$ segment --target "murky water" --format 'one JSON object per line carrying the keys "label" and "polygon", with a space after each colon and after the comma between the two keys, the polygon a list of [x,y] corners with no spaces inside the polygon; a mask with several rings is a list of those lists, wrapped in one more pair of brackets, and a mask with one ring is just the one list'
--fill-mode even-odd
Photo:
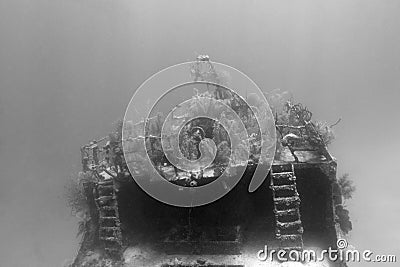
{"label": "murky water", "polygon": [[74,257],[79,239],[75,238],[77,221],[71,216],[61,196],[65,179],[79,169],[79,146],[91,139],[100,137],[110,130],[114,121],[121,118],[130,97],[136,88],[153,73],[173,64],[194,59],[198,53],[208,53],[213,60],[234,66],[247,74],[265,90],[279,88],[291,91],[296,99],[310,107],[316,118],[334,122],[341,116],[342,122],[336,126],[337,139],[331,148],[339,163],[339,172],[349,172],[357,186],[357,192],[349,203],[354,229],[349,239],[357,248],[370,249],[382,254],[399,253],[400,236],[397,231],[400,209],[398,187],[397,152],[400,148],[398,118],[400,55],[399,17],[400,5],[399,1],[257,1],[197,1],[61,0],[13,1],[0,1],[0,176],[0,266],[61,266],[64,260]]}

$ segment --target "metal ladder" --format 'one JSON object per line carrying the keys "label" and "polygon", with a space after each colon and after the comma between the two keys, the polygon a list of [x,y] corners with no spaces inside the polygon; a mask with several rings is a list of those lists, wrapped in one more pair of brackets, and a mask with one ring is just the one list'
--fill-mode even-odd
{"label": "metal ladder", "polygon": [[303,250],[303,228],[299,209],[301,201],[296,186],[296,178],[293,164],[286,164],[284,165],[280,165],[272,166],[271,173],[271,182],[270,187],[272,191],[276,224],[276,236],[279,241],[281,249],[288,250]]}
{"label": "metal ladder", "polygon": [[99,214],[99,240],[103,243],[105,252],[112,256],[117,256],[121,253],[122,243],[121,225],[119,217],[118,206],[115,191],[115,187],[113,179],[102,181],[97,183],[96,188],[97,193],[96,204],[98,208]]}

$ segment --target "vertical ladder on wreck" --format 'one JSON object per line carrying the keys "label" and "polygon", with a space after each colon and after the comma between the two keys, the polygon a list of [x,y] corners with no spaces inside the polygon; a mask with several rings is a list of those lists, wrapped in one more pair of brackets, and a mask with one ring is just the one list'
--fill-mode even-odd
{"label": "vertical ladder on wreck", "polygon": [[297,190],[295,173],[293,164],[285,164],[283,165],[273,165],[271,171],[271,183],[270,187],[272,191],[276,224],[276,236],[279,241],[281,249],[290,250],[303,250],[303,230],[299,206],[300,208],[300,198]]}
{"label": "vertical ladder on wreck", "polygon": [[[118,174],[114,175],[107,170],[107,166],[115,164],[111,159],[112,157],[112,148],[110,144],[109,138],[105,137],[99,140],[95,140],[86,145],[81,148],[83,171],[88,174],[93,178],[94,190],[94,197],[95,203],[98,213],[98,236],[103,245],[105,252],[110,256],[119,257],[122,247],[122,240],[121,225],[119,217],[115,180]],[[100,169],[105,169],[104,172],[108,173],[109,178],[106,179],[100,172]],[[100,143],[108,141],[104,146],[100,146]]]}
{"label": "vertical ladder on wreck", "polygon": [[113,179],[108,180],[99,182],[96,185],[96,189],[98,197],[96,199],[96,204],[98,208],[99,214],[99,240],[103,243],[105,252],[111,256],[118,256],[121,250],[122,244],[122,237],[120,225],[121,225],[119,217],[118,206],[117,200],[115,192],[115,185]]}

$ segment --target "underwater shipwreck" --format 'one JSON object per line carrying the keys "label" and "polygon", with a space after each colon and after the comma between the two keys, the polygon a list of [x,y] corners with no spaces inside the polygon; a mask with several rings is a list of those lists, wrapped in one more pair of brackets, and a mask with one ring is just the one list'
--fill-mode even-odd
{"label": "underwater shipwreck", "polygon": [[[337,177],[337,160],[328,152],[327,145],[332,141],[331,126],[312,121],[312,113],[304,106],[287,99],[275,91],[266,96],[271,106],[276,133],[272,165],[262,184],[255,192],[249,193],[248,187],[256,167],[262,159],[257,158],[260,140],[256,130],[252,134],[250,156],[247,162],[231,160],[236,157],[226,131],[211,120],[203,118],[188,121],[180,132],[179,143],[183,155],[192,160],[200,157],[199,143],[205,138],[212,139],[216,145],[214,162],[204,170],[188,172],[173,165],[163,152],[160,136],[165,114],[158,114],[139,125],[129,122],[117,123],[114,131],[105,137],[93,141],[81,147],[82,170],[79,177],[76,201],[75,210],[83,215],[80,230],[83,234],[79,251],[72,266],[152,266],[156,267],[183,266],[213,267],[224,266],[281,266],[279,261],[260,261],[257,257],[257,251],[266,248],[301,251],[307,248],[320,250],[337,247],[337,241],[343,238],[352,228],[348,213],[343,204],[343,191]],[[135,141],[144,143],[150,160],[162,177],[172,183],[184,187],[198,187],[215,181],[230,163],[231,170],[239,166],[245,169],[243,177],[225,196],[211,203],[196,207],[177,207],[160,202],[145,193],[131,176],[136,175],[156,188],[158,181],[143,161],[143,154],[135,150]],[[197,85],[194,95],[189,102],[192,106],[176,113],[179,118],[194,110],[201,100],[198,96],[206,96],[223,102],[237,112],[246,126],[254,124],[254,117],[244,103],[227,89],[217,85],[208,85]],[[324,261],[308,266],[346,266],[345,262],[334,262]],[[130,151],[124,150],[124,140],[127,136],[133,140]],[[145,136],[135,129],[143,128],[145,122]]]}

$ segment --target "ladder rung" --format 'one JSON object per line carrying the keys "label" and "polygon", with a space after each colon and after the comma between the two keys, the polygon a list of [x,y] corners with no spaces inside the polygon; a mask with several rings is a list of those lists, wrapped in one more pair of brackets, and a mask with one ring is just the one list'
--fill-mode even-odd
{"label": "ladder rung", "polygon": [[101,206],[100,209],[105,210],[115,210],[116,212],[117,208],[118,207],[112,206]]}
{"label": "ladder rung", "polygon": [[273,173],[272,175],[273,177],[278,179],[280,178],[284,178],[295,177],[295,174],[292,172],[280,172],[276,173]]}
{"label": "ladder rung", "polygon": [[101,196],[97,198],[96,201],[105,201],[113,200],[117,199],[113,196]]}
{"label": "ladder rung", "polygon": [[302,240],[302,235],[298,234],[279,234],[278,233],[277,238],[283,241],[298,241],[299,239]]}
{"label": "ladder rung", "polygon": [[277,221],[276,223],[279,228],[284,229],[293,228],[291,227],[299,226],[301,227],[302,225],[300,220],[296,220],[298,221],[290,222],[281,222]]}
{"label": "ladder rung", "polygon": [[290,190],[295,191],[296,189],[296,185],[294,184],[290,184],[292,185],[273,185],[272,188],[274,190]]}
{"label": "ladder rung", "polygon": [[293,215],[297,215],[299,214],[299,210],[298,209],[294,209],[280,210],[276,210],[275,208],[274,213],[278,216],[284,216]]}
{"label": "ladder rung", "polygon": [[100,219],[111,220],[118,220],[118,217],[112,216],[101,216]]}
{"label": "ladder rung", "polygon": [[120,228],[118,227],[113,226],[115,227],[113,227],[103,226],[99,228],[102,230],[104,229],[105,230],[120,230]]}
{"label": "ladder rung", "polygon": [[285,204],[287,203],[289,204],[295,202],[300,202],[300,199],[298,195],[296,195],[292,197],[282,197],[274,198],[274,201],[277,203]]}

